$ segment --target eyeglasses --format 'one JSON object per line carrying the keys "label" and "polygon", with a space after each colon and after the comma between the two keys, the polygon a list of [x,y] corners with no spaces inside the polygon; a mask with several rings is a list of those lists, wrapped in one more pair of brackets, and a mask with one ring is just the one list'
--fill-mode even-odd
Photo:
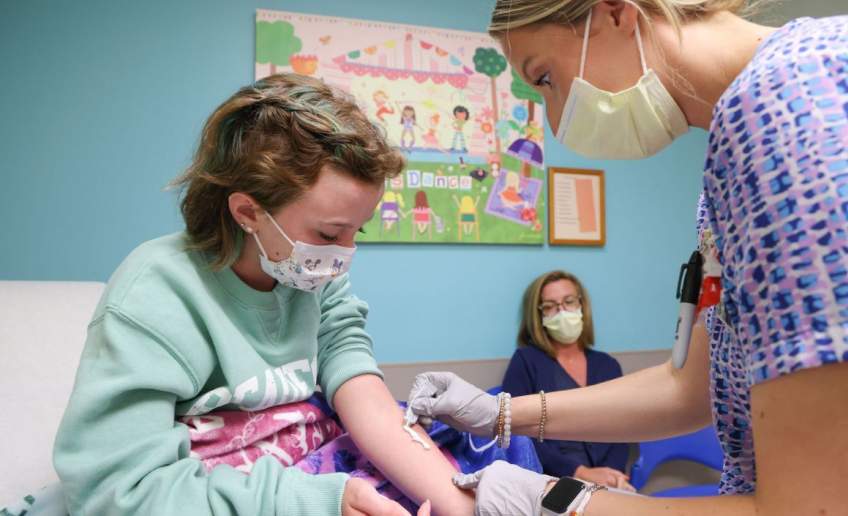
{"label": "eyeglasses", "polygon": [[546,301],[540,304],[538,308],[544,316],[550,316],[554,315],[560,311],[560,309],[571,312],[577,311],[582,305],[582,301],[580,296],[567,296],[559,302],[553,301]]}

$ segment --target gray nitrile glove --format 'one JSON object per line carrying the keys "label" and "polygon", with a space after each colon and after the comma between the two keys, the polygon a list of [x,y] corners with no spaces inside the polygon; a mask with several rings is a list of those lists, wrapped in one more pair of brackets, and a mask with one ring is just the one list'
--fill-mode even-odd
{"label": "gray nitrile glove", "polygon": [[468,383],[452,372],[428,372],[417,375],[410,393],[408,403],[414,413],[427,418],[435,418],[456,429],[489,438],[494,435],[499,409],[499,404],[497,398]]}
{"label": "gray nitrile glove", "polygon": [[458,487],[464,489],[476,489],[475,516],[515,516],[519,515],[536,516],[541,515],[541,502],[548,484],[557,480],[553,477],[536,473],[508,463],[499,459],[487,467],[471,474],[458,474],[453,477],[453,483]]}

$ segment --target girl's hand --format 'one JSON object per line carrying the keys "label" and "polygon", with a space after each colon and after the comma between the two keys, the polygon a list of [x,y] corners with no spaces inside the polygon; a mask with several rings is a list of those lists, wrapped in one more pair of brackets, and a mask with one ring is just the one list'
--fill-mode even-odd
{"label": "girl's hand", "polygon": [[[408,512],[398,503],[379,494],[376,489],[363,479],[351,478],[346,483],[342,503],[342,516],[411,516]],[[417,516],[430,516],[430,503],[428,499],[420,508]]]}
{"label": "girl's hand", "polygon": [[574,477],[586,481],[628,491],[635,492],[635,488],[629,484],[629,476],[613,468],[603,467],[589,468],[584,466],[580,466],[575,470]]}

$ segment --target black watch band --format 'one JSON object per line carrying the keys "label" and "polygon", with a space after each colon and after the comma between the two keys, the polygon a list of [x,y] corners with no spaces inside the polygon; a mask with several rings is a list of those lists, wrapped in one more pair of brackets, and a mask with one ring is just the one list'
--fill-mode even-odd
{"label": "black watch band", "polygon": [[568,508],[586,487],[585,483],[570,477],[562,477],[557,482],[542,499],[542,513],[546,515],[555,515],[564,514]]}

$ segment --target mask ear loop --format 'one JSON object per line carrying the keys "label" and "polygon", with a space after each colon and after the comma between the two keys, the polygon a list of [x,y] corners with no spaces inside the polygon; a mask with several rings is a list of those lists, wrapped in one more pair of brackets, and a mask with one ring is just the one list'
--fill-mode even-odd
{"label": "mask ear loop", "polygon": [[274,226],[283,237],[294,247],[295,243],[291,240],[278,224],[274,218],[266,211],[265,210],[265,214],[269,219]]}
{"label": "mask ear loop", "polygon": [[[583,80],[589,37],[593,10],[590,9],[587,17],[586,26],[584,30],[583,43],[581,54],[579,73],[579,77]],[[648,68],[646,62],[638,17],[635,29],[637,43],[640,59],[640,63],[642,68],[643,74],[648,72]]]}
{"label": "mask ear loop", "polygon": [[263,245],[261,243],[256,232],[254,231],[253,230],[250,234],[253,236],[262,254],[266,259],[270,259],[269,255],[268,254],[265,250]]}
{"label": "mask ear loop", "polygon": [[647,74],[648,70],[646,63],[643,46],[639,23],[638,16],[637,14],[637,23],[635,29],[636,38],[638,47],[643,74]]}
{"label": "mask ear loop", "polygon": [[585,63],[587,52],[590,29],[592,16],[592,9],[590,9],[587,17],[586,26],[584,30],[583,45],[582,44],[581,57],[579,71],[579,78],[583,79]]}
{"label": "mask ear loop", "polygon": [[[294,244],[291,240],[277,223],[273,217],[265,210],[265,214],[269,219],[274,226],[283,237],[294,247]],[[250,231],[249,233],[253,236],[258,246],[260,251],[265,258],[270,260],[270,256],[266,251],[259,238],[256,231]]]}

